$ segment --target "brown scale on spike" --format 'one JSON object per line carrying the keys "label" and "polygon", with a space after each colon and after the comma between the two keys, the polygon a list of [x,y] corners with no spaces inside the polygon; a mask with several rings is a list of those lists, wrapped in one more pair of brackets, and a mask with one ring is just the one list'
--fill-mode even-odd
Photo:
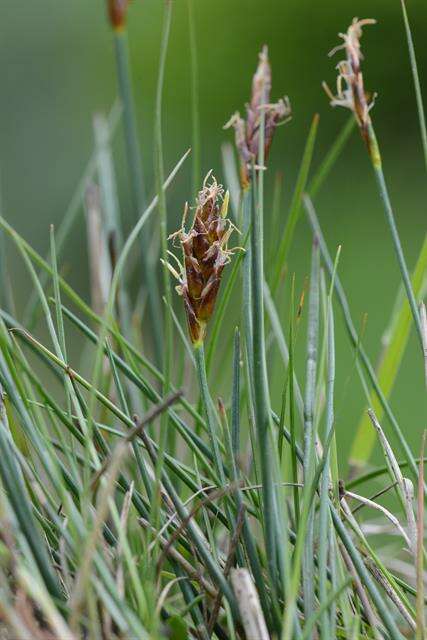
{"label": "brown scale on spike", "polygon": [[[198,195],[196,211],[191,229],[186,233],[184,226],[187,210],[186,206],[182,228],[170,237],[178,238],[183,254],[183,261],[179,272],[170,264],[166,265],[179,281],[177,292],[183,297],[189,330],[192,343],[196,346],[202,344],[205,336],[206,326],[213,313],[224,267],[230,260],[231,251],[227,247],[228,240],[233,230],[233,226],[230,221],[226,219],[228,202],[228,193],[224,194],[222,186],[217,183],[216,179],[208,173],[202,189]],[[207,184],[210,177],[211,183]]]}
{"label": "brown scale on spike", "polygon": [[130,0],[107,0],[107,6],[109,18],[112,26],[115,30],[120,30],[124,28],[125,24],[126,15],[128,7]]}
{"label": "brown scale on spike", "polygon": [[270,103],[271,85],[271,69],[268,57],[268,50],[265,45],[259,55],[259,63],[252,82],[252,90],[250,103],[246,105],[247,116],[246,121],[241,117],[239,112],[235,113],[223,128],[233,127],[235,131],[235,141],[241,163],[241,181],[243,189],[250,184],[252,166],[257,164],[257,159],[259,151],[259,136],[262,112],[264,112],[264,160],[268,157],[269,152],[276,127],[282,122],[286,121],[291,116],[291,109],[289,100],[286,96],[275,103]]}

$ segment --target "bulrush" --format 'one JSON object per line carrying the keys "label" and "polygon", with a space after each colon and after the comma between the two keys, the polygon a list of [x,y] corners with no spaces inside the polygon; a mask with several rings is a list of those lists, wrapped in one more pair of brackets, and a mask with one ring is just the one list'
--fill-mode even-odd
{"label": "bulrush", "polygon": [[108,13],[112,27],[116,30],[120,30],[124,28],[127,10],[130,0],[107,0]]}
{"label": "bulrush", "polygon": [[[183,252],[183,264],[178,261],[179,271],[169,264],[167,266],[180,283],[175,289],[183,297],[191,341],[195,347],[201,346],[205,337],[206,325],[213,313],[224,267],[230,260],[231,251],[227,247],[228,240],[234,228],[230,220],[226,219],[229,199],[228,192],[224,193],[222,186],[218,184],[215,178],[210,173],[206,176],[202,189],[198,195],[195,216],[190,230],[186,232],[184,227],[189,207],[186,205],[181,229],[169,237],[178,240]],[[168,253],[176,260],[175,255]]]}
{"label": "bulrush", "polygon": [[361,51],[360,41],[363,26],[377,23],[374,19],[362,19],[354,18],[346,33],[339,33],[344,42],[332,50],[328,55],[333,56],[337,51],[344,49],[346,53],[346,59],[338,63],[337,68],[339,74],[337,80],[337,96],[333,95],[327,84],[323,83],[326,92],[330,99],[331,106],[341,106],[349,109],[353,112],[365,141],[369,142],[369,131],[370,119],[369,112],[374,103],[374,98],[369,102],[364,86],[363,76],[361,70],[361,61],[363,57]]}
{"label": "bulrush", "polygon": [[245,120],[241,117],[239,112],[235,113],[223,128],[233,127],[235,131],[235,139],[241,162],[241,183],[244,188],[249,185],[253,165],[257,166],[257,159],[259,151],[259,136],[262,111],[265,115],[264,126],[264,158],[267,158],[275,130],[278,124],[287,120],[291,114],[291,109],[289,100],[286,96],[275,103],[270,103],[271,84],[271,69],[268,57],[268,49],[265,45],[259,55],[259,62],[256,73],[253,78],[251,100],[246,106],[247,115]]}

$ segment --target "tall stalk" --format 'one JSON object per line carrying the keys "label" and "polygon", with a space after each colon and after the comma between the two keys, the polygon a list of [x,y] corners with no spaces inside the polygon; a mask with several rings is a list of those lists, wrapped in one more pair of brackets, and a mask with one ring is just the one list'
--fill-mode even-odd
{"label": "tall stalk", "polygon": [[[251,272],[251,252],[250,243],[248,243],[243,260],[243,292],[242,296],[244,332],[248,361],[251,368],[252,364],[253,329],[252,312]],[[247,187],[242,189],[242,231],[244,238],[249,237],[251,225],[252,192],[250,184]]]}
{"label": "tall stalk", "polygon": [[[267,373],[264,330],[264,311],[263,288],[264,279],[263,256],[263,171],[258,171],[258,199],[256,203],[252,197],[250,242],[251,252],[251,265],[252,321],[253,328],[252,345],[252,366],[255,418],[259,443],[263,501],[264,522],[268,568],[273,581],[275,581],[277,568],[276,541],[276,514],[274,494],[272,449],[271,444],[271,415]],[[259,165],[264,166],[264,119],[262,115],[260,127],[260,138]]]}
{"label": "tall stalk", "polygon": [[[345,51],[345,59],[338,63],[337,95],[333,94],[324,82],[324,87],[329,98],[331,106],[340,106],[351,110],[359,127],[362,138],[365,142],[375,175],[379,192],[390,231],[401,275],[422,349],[423,345],[421,323],[416,301],[398,232],[391,203],[383,172],[381,156],[370,113],[374,103],[365,89],[361,66],[362,58],[360,41],[364,26],[375,24],[376,20],[354,18],[346,32],[339,35],[345,43],[334,48],[331,54],[341,50]],[[417,96],[421,131],[424,132],[425,126],[422,108],[421,94],[418,90],[418,79],[415,58],[412,62]]]}
{"label": "tall stalk", "polygon": [[191,101],[192,123],[192,193],[196,193],[201,179],[201,171],[200,142],[201,138],[200,129],[199,103],[198,84],[198,66],[197,53],[196,30],[194,11],[194,4],[193,0],[187,0],[189,31],[190,57],[191,75]]}
{"label": "tall stalk", "polygon": [[[315,440],[315,426],[314,413],[315,401],[318,340],[319,316],[319,280],[320,258],[317,238],[315,238],[313,245],[309,300],[307,350],[306,379],[304,410],[304,484],[310,485],[314,476],[316,463]],[[314,508],[311,508],[308,519],[306,539],[304,547],[303,568],[304,608],[307,619],[311,616],[314,610]]]}
{"label": "tall stalk", "polygon": [[423,350],[423,344],[421,322],[417,304],[399,235],[382,167],[382,161],[375,133],[372,124],[369,124],[368,131],[368,146],[369,154],[383,206],[393,243],[401,275],[406,293],[413,317],[421,347]]}
{"label": "tall stalk", "polygon": [[[331,541],[328,530],[331,526],[328,504],[328,497],[330,478],[330,453],[328,452],[324,470],[321,479],[320,491],[321,497],[319,509],[319,556],[318,560],[319,570],[319,584],[320,602],[326,599],[328,591],[327,587],[328,581],[327,572],[328,548],[331,553]],[[333,427],[334,419],[334,397],[335,363],[334,322],[332,304],[329,296],[327,303],[327,338],[327,374],[326,407],[326,425],[325,436],[327,438]],[[331,617],[329,608],[325,608],[321,616],[321,639],[328,640],[332,637],[331,626]]]}
{"label": "tall stalk", "polygon": [[194,346],[194,352],[199,386],[202,402],[204,408],[210,441],[212,449],[214,464],[219,478],[223,487],[226,483],[226,480],[218,443],[217,431],[218,421],[213,403],[210,394],[207,381],[204,348],[203,342]]}
{"label": "tall stalk", "polygon": [[[123,118],[127,160],[130,180],[132,207],[138,219],[145,207],[144,181],[137,123],[135,115],[127,32],[125,27],[114,28],[114,40],[119,92],[123,107]],[[153,333],[156,361],[159,365],[162,360],[162,347],[163,343],[161,328],[162,309],[161,308],[159,290],[156,277],[156,272],[149,263],[149,234],[143,233],[141,237],[141,252],[143,276],[146,281],[150,319]]]}
{"label": "tall stalk", "polygon": [[[172,300],[170,280],[167,264],[168,248],[167,218],[166,197],[163,186],[164,176],[162,129],[162,102],[165,66],[169,37],[172,14],[172,2],[168,0],[165,5],[164,24],[161,45],[156,101],[155,134],[155,163],[156,185],[158,196],[158,208],[160,220],[160,231],[164,296],[168,309],[172,309]],[[163,386],[163,395],[165,396],[169,393],[171,386],[171,362],[173,330],[171,313],[167,312],[164,318],[164,330],[163,373],[164,377]],[[161,473],[168,434],[168,414],[164,413],[161,418],[160,431],[160,443],[157,460],[156,478],[160,483]],[[174,453],[174,440],[173,433],[170,442],[170,453]],[[156,497],[160,500],[160,492]],[[160,318],[157,319],[160,327]]]}

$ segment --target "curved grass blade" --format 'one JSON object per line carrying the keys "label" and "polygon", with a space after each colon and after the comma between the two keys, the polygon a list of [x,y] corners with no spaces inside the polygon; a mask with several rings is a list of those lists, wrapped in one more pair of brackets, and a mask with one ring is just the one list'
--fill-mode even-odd
{"label": "curved grass blade", "polygon": [[305,190],[313,154],[319,120],[319,116],[316,114],[313,119],[307,139],[295,188],[291,203],[290,210],[275,261],[275,268],[271,280],[271,290],[273,297],[276,294],[281,278],[283,268],[286,261],[288,252],[291,245],[295,228],[299,219],[302,206],[302,195]]}
{"label": "curved grass blade", "polygon": [[[366,353],[361,343],[352,319],[349,306],[345,292],[341,284],[339,277],[337,276],[334,283],[334,290],[338,301],[342,309],[345,323],[349,337],[354,347],[357,348],[358,355],[385,412],[396,437],[406,455],[410,469],[416,479],[418,475],[418,469],[412,451],[403,434],[386,398],[383,393],[374,370]],[[318,239],[321,253],[329,274],[332,275],[333,271],[333,264],[318,221],[315,210],[311,201],[308,196],[304,196],[304,204],[308,218],[314,232]]]}
{"label": "curved grass blade", "polygon": [[[412,317],[408,303],[404,298],[397,312],[388,344],[382,355],[380,364],[376,373],[378,382],[387,400],[392,391],[406,348],[409,337]],[[350,453],[350,459],[357,465],[364,464],[370,459],[375,443],[375,433],[371,428],[369,419],[365,411],[363,416],[358,426]],[[422,295],[427,283],[427,235],[424,241],[412,278],[413,289],[418,301]],[[383,414],[383,408],[375,393],[371,392],[370,405],[375,412],[380,421]]]}

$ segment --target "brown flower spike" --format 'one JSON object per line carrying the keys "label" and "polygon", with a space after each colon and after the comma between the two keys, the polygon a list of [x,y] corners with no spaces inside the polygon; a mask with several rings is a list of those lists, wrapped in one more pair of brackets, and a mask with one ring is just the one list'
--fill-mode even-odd
{"label": "brown flower spike", "polygon": [[108,13],[112,27],[116,30],[121,30],[125,25],[125,20],[128,7],[130,0],[107,0]]}
{"label": "brown flower spike", "polygon": [[[178,238],[183,254],[183,264],[179,263],[179,272],[170,263],[167,266],[180,283],[176,288],[178,293],[183,297],[190,336],[194,346],[200,346],[203,342],[206,330],[206,325],[213,313],[224,267],[230,260],[231,251],[227,247],[227,242],[234,228],[231,222],[226,219],[228,204],[228,191],[225,195],[222,186],[218,184],[215,178],[209,173],[205,179],[202,190],[198,194],[195,216],[190,230],[186,232],[184,226],[188,210],[186,205],[182,227],[171,238]],[[169,252],[172,257],[177,260],[174,255]]]}
{"label": "brown flower spike", "polygon": [[344,49],[346,53],[346,59],[338,63],[337,68],[339,74],[337,80],[337,96],[333,95],[326,83],[322,83],[332,106],[341,106],[350,109],[354,114],[364,139],[368,142],[370,119],[369,112],[374,104],[374,100],[369,101],[364,86],[363,76],[361,70],[361,61],[363,57],[361,50],[360,41],[362,34],[362,27],[376,23],[375,19],[362,19],[354,18],[346,33],[338,34],[343,39],[344,43],[336,47],[328,55],[333,56],[337,51]]}
{"label": "brown flower spike", "polygon": [[278,124],[287,120],[291,114],[291,109],[289,100],[286,96],[275,103],[270,103],[271,84],[271,69],[268,57],[268,49],[265,45],[259,55],[259,63],[252,82],[252,91],[250,103],[246,105],[247,116],[245,122],[237,111],[226,124],[224,128],[234,127],[235,133],[235,140],[241,162],[241,178],[242,186],[245,187],[249,185],[252,166],[256,165],[256,161],[259,151],[259,135],[262,111],[265,113],[264,136],[264,158],[267,158],[275,130]]}

